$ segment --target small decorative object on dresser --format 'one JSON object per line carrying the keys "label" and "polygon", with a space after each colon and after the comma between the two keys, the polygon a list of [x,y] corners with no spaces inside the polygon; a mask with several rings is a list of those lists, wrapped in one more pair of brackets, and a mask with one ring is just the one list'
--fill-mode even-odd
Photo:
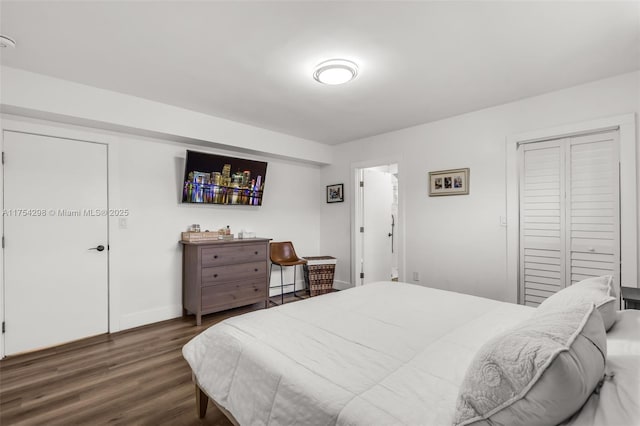
{"label": "small decorative object on dresser", "polygon": [[182,241],[183,249],[183,314],[196,314],[196,325],[201,325],[202,315],[260,302],[267,306],[268,298],[268,247],[269,239],[261,238],[254,238],[250,240],[234,240]]}
{"label": "small decorative object on dresser", "polygon": [[463,169],[442,170],[444,171],[429,172],[429,196],[460,195],[465,195],[469,194],[469,180],[470,168],[461,168]]}
{"label": "small decorative object on dresser", "polygon": [[184,242],[207,241],[216,240],[220,237],[218,231],[206,231],[202,232],[198,231],[189,231],[187,232],[181,232],[181,240]]}
{"label": "small decorative object on dresser", "polygon": [[238,234],[238,238],[243,239],[257,238],[256,237],[256,233],[251,231],[246,230],[242,229]]}
{"label": "small decorative object on dresser", "polygon": [[621,291],[622,297],[624,301],[624,309],[631,309],[640,310],[640,288],[626,287],[621,287]]}

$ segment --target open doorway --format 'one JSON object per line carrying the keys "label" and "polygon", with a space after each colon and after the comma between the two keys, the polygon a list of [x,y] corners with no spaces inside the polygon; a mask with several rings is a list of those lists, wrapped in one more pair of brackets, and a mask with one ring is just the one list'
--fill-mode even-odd
{"label": "open doorway", "polygon": [[398,212],[399,208],[398,197],[398,165],[394,163],[385,165],[356,169],[357,193],[355,218],[356,224],[354,228],[355,234],[355,285],[362,285],[377,281],[397,281],[399,276],[398,247]]}

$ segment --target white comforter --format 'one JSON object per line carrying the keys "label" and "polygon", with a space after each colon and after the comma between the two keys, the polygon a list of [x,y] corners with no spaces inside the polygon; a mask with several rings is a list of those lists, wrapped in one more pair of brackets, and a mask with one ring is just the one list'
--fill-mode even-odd
{"label": "white comforter", "polygon": [[484,342],[530,316],[533,308],[408,284],[381,282],[231,318],[210,328],[185,345],[183,353],[203,390],[225,408],[243,425],[335,425],[451,425],[459,385],[474,354]]}

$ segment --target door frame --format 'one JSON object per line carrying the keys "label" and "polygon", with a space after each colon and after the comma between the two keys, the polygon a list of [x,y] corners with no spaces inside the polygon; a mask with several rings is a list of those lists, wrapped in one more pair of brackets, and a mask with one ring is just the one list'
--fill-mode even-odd
{"label": "door frame", "polygon": [[[107,206],[119,205],[120,196],[116,166],[117,162],[117,137],[106,132],[83,130],[71,125],[62,124],[0,113],[0,151],[4,152],[4,136],[6,131],[25,133],[106,145],[107,153]],[[107,265],[108,317],[108,333],[120,331],[120,289],[118,285],[119,265],[117,258],[109,250]],[[0,275],[1,279],[0,298],[0,319],[5,322],[5,293],[4,248],[2,248],[2,261],[0,261]],[[117,217],[110,216],[107,223],[107,244],[112,247],[117,247],[119,242],[118,233],[111,230],[117,229]],[[0,186],[2,193],[0,200],[0,208],[4,210],[4,175],[3,171],[0,175]],[[5,358],[5,337],[4,332],[0,338],[0,358]],[[4,220],[0,226],[4,236]]]}
{"label": "door frame", "polygon": [[359,225],[360,221],[359,216],[362,210],[362,206],[360,200],[360,188],[359,186],[361,169],[378,167],[392,164],[396,164],[398,168],[398,218],[395,230],[396,244],[396,248],[398,252],[398,277],[399,281],[405,281],[405,211],[403,173],[401,158],[391,156],[385,159],[371,160],[351,163],[351,208],[351,251],[350,274],[353,287],[358,286],[360,282],[359,276],[360,272],[359,264],[357,256],[359,252],[357,245],[359,238]]}
{"label": "door frame", "polygon": [[506,138],[506,181],[507,249],[507,264],[508,302],[518,303],[518,292],[519,284],[518,273],[520,260],[519,255],[519,183],[518,150],[519,144],[573,136],[610,130],[618,130],[619,138],[620,180],[620,256],[621,262],[620,285],[627,287],[638,287],[638,236],[637,193],[638,184],[636,148],[636,121],[635,112],[622,115],[587,121],[511,135]]}

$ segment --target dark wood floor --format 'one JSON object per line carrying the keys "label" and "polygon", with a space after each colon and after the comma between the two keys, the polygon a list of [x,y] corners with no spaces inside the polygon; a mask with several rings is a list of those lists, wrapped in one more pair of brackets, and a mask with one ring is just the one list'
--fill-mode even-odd
{"label": "dark wood floor", "polygon": [[203,324],[197,328],[193,316],[175,319],[109,335],[102,335],[40,351],[6,358],[0,362],[0,425],[69,425],[73,424],[218,425],[228,426],[232,423],[210,402],[206,417],[200,421],[196,414],[194,391],[190,369],[181,354],[181,348],[190,339],[210,326],[224,319],[250,311],[258,307],[245,307],[203,317]]}

